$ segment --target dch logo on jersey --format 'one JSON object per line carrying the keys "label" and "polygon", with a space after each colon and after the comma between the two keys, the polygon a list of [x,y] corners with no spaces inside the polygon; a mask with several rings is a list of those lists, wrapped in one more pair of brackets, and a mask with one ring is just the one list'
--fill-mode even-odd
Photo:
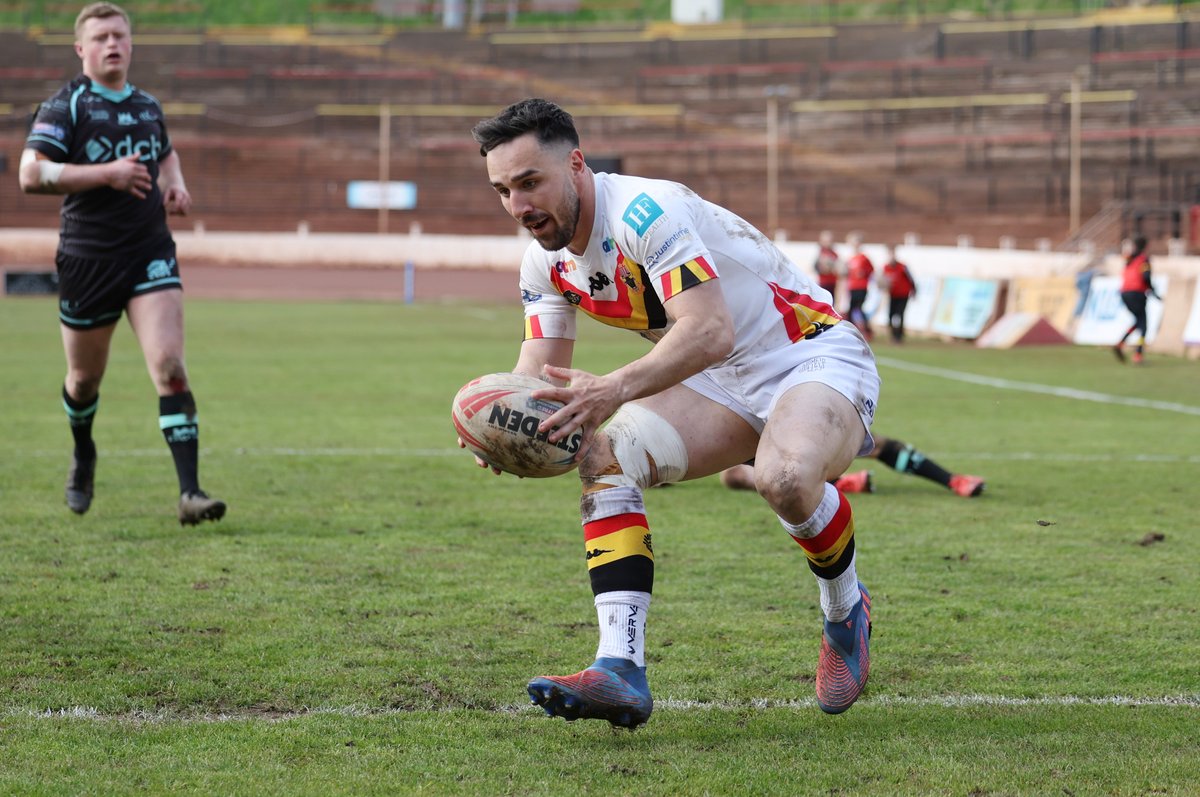
{"label": "dch logo on jersey", "polygon": [[131,135],[114,142],[105,136],[99,136],[87,142],[85,146],[85,154],[91,162],[105,162],[125,157],[132,154],[138,154],[141,160],[157,160],[162,146],[156,135],[152,134],[149,139],[134,141]]}
{"label": "dch logo on jersey", "polygon": [[660,206],[646,193],[642,193],[632,201],[623,214],[623,220],[641,237],[647,233],[654,222],[662,216],[664,212]]}

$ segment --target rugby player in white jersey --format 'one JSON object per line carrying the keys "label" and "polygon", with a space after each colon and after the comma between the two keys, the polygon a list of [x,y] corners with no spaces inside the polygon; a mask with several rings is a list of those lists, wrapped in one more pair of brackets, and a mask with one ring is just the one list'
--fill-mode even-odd
{"label": "rugby player in white jersey", "polygon": [[[645,630],[654,577],[654,556],[642,493],[651,486],[708,476],[754,458],[756,488],[803,550],[817,581],[824,621],[816,671],[816,696],[821,709],[834,714],[849,709],[865,687],[869,671],[870,597],[857,576],[851,505],[832,483],[858,455],[869,452],[879,381],[872,353],[859,332],[834,311],[831,296],[747,222],[677,183],[594,172],[587,165],[571,115],[553,103],[533,98],[515,104],[472,129],[501,204],[533,237],[519,274],[525,314],[525,336],[513,371],[545,378],[551,383],[534,395],[565,405],[542,425],[552,441],[582,432],[579,475],[585,554],[601,635],[594,664],[570,676],[539,676],[528,683],[529,697],[553,716],[605,719],[616,726],[635,727],[648,720],[653,706],[645,668]],[[636,332],[655,343],[645,355],[604,375],[571,368],[578,311],[602,323]]]}

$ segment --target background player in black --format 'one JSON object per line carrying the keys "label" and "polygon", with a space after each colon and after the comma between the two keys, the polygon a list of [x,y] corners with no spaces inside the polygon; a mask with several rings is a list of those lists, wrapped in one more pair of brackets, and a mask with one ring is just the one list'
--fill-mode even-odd
{"label": "background player in black", "polygon": [[[875,444],[872,451],[862,456],[878,460],[897,472],[917,475],[942,485],[961,497],[968,498],[976,497],[982,494],[986,486],[983,478],[973,475],[951,473],[912,445],[883,435],[873,434]],[[731,489],[755,490],[753,466],[749,464],[741,464],[722,471],[720,477],[722,484]],[[834,481],[835,486],[843,493],[875,492],[870,471],[862,470],[845,474]]]}
{"label": "background player in black", "polygon": [[60,283],[60,320],[68,370],[62,392],[76,445],[66,487],[66,504],[77,513],[86,513],[91,503],[97,454],[91,430],[115,325],[124,311],[128,315],[159,397],[160,427],[173,455],[180,487],[179,520],[186,525],[224,516],[225,504],[206,495],[198,484],[197,414],[184,363],[183,302],[175,246],[166,222],[167,214],[186,215],[191,204],[177,153],[172,149],[158,101],[127,82],[132,46],[129,16],[117,6],[103,1],[83,7],[75,23],[75,50],[82,63],[82,73],[40,106],[31,128],[18,172],[23,192],[64,195],[57,266]]}

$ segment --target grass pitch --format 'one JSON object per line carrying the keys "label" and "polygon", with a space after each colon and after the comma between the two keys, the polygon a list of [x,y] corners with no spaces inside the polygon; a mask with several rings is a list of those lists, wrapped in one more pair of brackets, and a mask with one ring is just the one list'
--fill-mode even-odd
{"label": "grass pitch", "polygon": [[[820,625],[814,584],[801,555],[760,500],[707,479],[651,492],[646,498],[659,563],[647,646],[656,713],[643,730],[617,733],[601,722],[563,723],[527,705],[523,684],[533,674],[574,672],[593,658],[595,616],[581,554],[576,481],[491,478],[454,446],[448,401],[469,377],[511,367],[520,335],[519,307],[494,305],[188,303],[188,361],[201,413],[202,483],[231,505],[226,520],[191,530],[174,522],[175,474],[156,424],[157,404],[128,326],[118,330],[95,429],[101,456],[92,511],[76,518],[61,501],[71,439],[58,397],[64,367],[52,300],[0,300],[0,793],[40,795],[729,794],[1194,794],[1200,779],[1200,533],[1194,520],[1200,464],[1200,365],[1153,355],[1147,368],[1120,367],[1106,351],[1062,347],[993,352],[936,343],[878,344],[884,387],[876,431],[911,442],[949,468],[986,476],[987,494],[971,501],[872,461],[878,492],[854,498],[861,573],[875,598],[871,685],[861,702],[841,717],[823,716],[811,696]],[[603,372],[645,351],[640,339],[582,322],[577,365]]]}

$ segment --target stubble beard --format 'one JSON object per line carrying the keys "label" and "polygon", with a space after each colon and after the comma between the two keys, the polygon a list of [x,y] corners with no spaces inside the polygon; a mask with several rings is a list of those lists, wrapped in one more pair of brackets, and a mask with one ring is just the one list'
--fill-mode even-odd
{"label": "stubble beard", "polygon": [[566,248],[574,237],[577,229],[580,215],[580,202],[578,194],[572,189],[570,193],[561,204],[554,215],[555,227],[551,237],[544,238],[534,235],[540,246],[547,251],[556,251]]}

